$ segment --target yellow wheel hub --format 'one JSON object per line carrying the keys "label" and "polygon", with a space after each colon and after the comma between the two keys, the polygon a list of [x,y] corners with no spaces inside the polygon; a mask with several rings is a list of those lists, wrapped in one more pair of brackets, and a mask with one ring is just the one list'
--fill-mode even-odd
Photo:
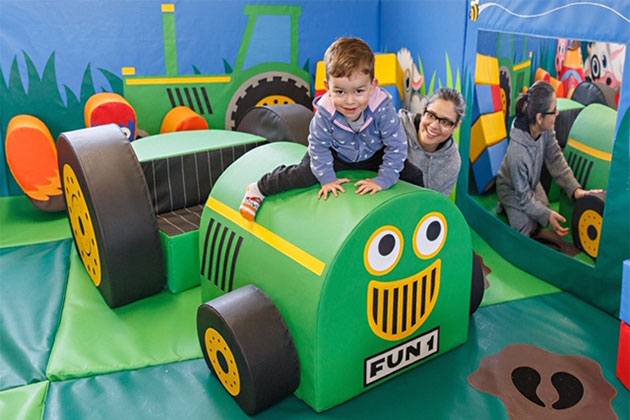
{"label": "yellow wheel hub", "polygon": [[256,105],[257,107],[264,106],[276,105],[289,104],[295,104],[295,101],[291,98],[287,96],[283,95],[269,95],[260,100]]}
{"label": "yellow wheel hub", "polygon": [[100,256],[93,225],[85,198],[73,169],[70,165],[65,164],[63,168],[63,176],[66,202],[71,226],[82,261],[94,284],[98,287],[101,283],[101,269]]}
{"label": "yellow wheel hub", "polygon": [[240,392],[240,380],[238,368],[233,354],[227,343],[221,334],[216,330],[212,328],[207,328],[205,334],[205,342],[206,352],[214,370],[225,389],[233,396],[237,396]]}
{"label": "yellow wheel hub", "polygon": [[502,105],[502,109],[504,116],[504,117],[508,115],[509,111],[507,108],[507,97],[506,92],[502,87],[500,90],[501,101]]}
{"label": "yellow wheel hub", "polygon": [[586,253],[593,258],[597,258],[602,226],[602,216],[594,210],[588,209],[581,214],[578,223],[578,232],[581,245]]}

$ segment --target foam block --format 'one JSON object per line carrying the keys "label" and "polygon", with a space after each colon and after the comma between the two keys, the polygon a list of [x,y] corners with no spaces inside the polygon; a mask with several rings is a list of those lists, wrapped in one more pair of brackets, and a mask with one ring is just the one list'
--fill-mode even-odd
{"label": "foam block", "polygon": [[623,262],[622,277],[621,299],[620,306],[620,319],[627,324],[630,325],[630,260],[626,260]]}
{"label": "foam block", "polygon": [[161,231],[160,234],[162,245],[164,252],[167,274],[166,287],[173,293],[179,293],[183,291],[199,285],[199,231],[195,230],[178,235],[170,236]]}
{"label": "foam block", "polygon": [[475,85],[475,98],[473,112],[473,120],[476,120],[480,115],[502,111],[502,105],[500,89],[500,85]]}
{"label": "foam block", "polygon": [[622,321],[620,327],[618,354],[616,370],[616,375],[624,385],[624,386],[630,390],[630,326]]}
{"label": "foam block", "polygon": [[160,134],[183,131],[200,130],[204,130],[209,128],[207,121],[200,115],[190,108],[185,106],[177,106],[169,111],[164,118],[161,125]]}
{"label": "foam block", "polygon": [[508,140],[504,138],[502,141],[485,149],[477,161],[472,164],[476,186],[479,193],[482,193],[486,191],[492,186],[507,150]]}
{"label": "foam block", "polygon": [[486,148],[498,143],[507,137],[504,114],[500,111],[489,114],[482,115],[474,122],[471,132],[471,137],[470,158],[471,162],[475,162],[479,158]]}
{"label": "foam block", "polygon": [[497,58],[480,54],[476,54],[475,84],[483,84],[498,85],[500,84],[499,71],[499,62]]}

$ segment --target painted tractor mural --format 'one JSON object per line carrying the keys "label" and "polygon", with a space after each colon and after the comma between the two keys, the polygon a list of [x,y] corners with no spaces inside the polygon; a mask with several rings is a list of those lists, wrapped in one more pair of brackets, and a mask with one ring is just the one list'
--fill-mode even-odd
{"label": "painted tractor mural", "polygon": [[[235,63],[232,68],[225,62],[226,74],[204,75],[200,74],[180,75],[178,71],[175,26],[175,4],[162,4],[166,74],[158,76],[136,76],[134,67],[123,67],[123,84],[124,96],[136,110],[139,126],[150,134],[158,134],[162,120],[169,110],[178,106],[187,106],[206,119],[210,128],[234,129],[247,110],[255,106],[297,103],[311,108],[310,83],[310,73],[298,65],[298,23],[301,12],[301,6],[246,5],[243,13],[249,17]],[[258,63],[246,68],[252,54],[251,47],[256,31],[264,30],[266,34],[275,34],[274,50],[287,52],[283,57],[289,56],[289,62],[278,61]],[[282,33],[278,29],[278,18],[288,24],[288,33]]]}

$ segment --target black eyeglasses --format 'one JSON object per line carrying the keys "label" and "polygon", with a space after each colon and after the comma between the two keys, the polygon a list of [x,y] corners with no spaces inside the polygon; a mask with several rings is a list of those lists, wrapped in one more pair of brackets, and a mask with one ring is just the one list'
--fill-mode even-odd
{"label": "black eyeglasses", "polygon": [[447,118],[438,117],[436,114],[429,110],[425,110],[423,114],[423,118],[425,118],[429,124],[430,124],[437,120],[438,121],[441,128],[445,129],[449,129],[455,126],[456,122],[454,122],[451,120]]}
{"label": "black eyeglasses", "polygon": [[555,108],[551,111],[542,113],[544,115],[555,115],[558,111],[557,112],[557,107]]}

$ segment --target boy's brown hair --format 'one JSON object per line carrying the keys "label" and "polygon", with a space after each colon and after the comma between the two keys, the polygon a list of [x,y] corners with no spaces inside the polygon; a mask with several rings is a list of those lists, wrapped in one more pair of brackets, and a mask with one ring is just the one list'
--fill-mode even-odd
{"label": "boy's brown hair", "polygon": [[341,37],[331,44],[324,55],[324,61],[326,68],[326,78],[331,77],[349,77],[353,72],[358,71],[364,74],[369,75],[371,79],[374,79],[374,67],[375,59],[374,54],[368,44],[359,38]]}

